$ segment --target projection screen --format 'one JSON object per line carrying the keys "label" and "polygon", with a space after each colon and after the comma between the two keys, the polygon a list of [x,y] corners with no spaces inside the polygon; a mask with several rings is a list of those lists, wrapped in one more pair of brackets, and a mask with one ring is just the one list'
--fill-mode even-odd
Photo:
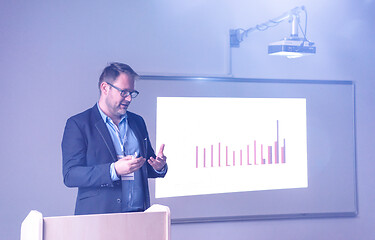
{"label": "projection screen", "polygon": [[156,152],[161,144],[165,143],[165,152],[169,168],[165,179],[150,180],[152,202],[170,206],[173,223],[261,219],[344,216],[353,216],[357,215],[355,152],[355,90],[353,81],[291,80],[162,76],[143,76],[136,83],[136,88],[141,94],[132,102],[130,110],[143,116],[147,124],[151,141]]}

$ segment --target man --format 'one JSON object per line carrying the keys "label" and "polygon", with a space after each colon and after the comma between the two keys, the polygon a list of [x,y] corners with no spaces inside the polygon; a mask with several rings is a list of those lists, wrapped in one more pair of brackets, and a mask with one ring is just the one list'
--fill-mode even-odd
{"label": "man", "polygon": [[99,80],[100,97],[98,103],[89,109],[68,119],[66,125],[62,141],[63,171],[64,184],[68,187],[78,187],[78,191],[75,211],[75,215],[143,211],[150,206],[150,198],[148,188],[148,178],[164,177],[167,171],[166,158],[163,153],[164,145],[161,146],[157,156],[151,146],[144,120],[140,116],[126,110],[130,103],[138,94],[134,87],[134,83],[138,76],[130,66],[122,63],[112,63],[103,70]]}

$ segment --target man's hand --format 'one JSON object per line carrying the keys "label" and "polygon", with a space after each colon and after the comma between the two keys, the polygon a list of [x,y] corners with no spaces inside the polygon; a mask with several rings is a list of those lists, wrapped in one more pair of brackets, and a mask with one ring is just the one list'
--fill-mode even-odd
{"label": "man's hand", "polygon": [[114,166],[115,168],[115,170],[118,176],[129,174],[136,171],[137,170],[142,167],[142,166],[145,162],[146,159],[142,157],[136,158],[133,157],[135,156],[129,155],[122,158],[115,162]]}
{"label": "man's hand", "polygon": [[155,160],[152,156],[148,161],[148,162],[155,170],[160,171],[163,169],[166,163],[166,159],[167,159],[163,152],[164,150],[165,145],[163,143],[160,148],[159,152]]}

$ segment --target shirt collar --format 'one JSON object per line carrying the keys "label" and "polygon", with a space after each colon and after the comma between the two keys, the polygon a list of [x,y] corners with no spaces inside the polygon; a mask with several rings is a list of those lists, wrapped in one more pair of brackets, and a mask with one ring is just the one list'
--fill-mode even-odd
{"label": "shirt collar", "polygon": [[[111,118],[109,117],[100,109],[99,104],[98,102],[97,105],[97,106],[100,114],[102,118],[105,123],[109,122],[113,122]],[[125,113],[125,115],[121,118],[120,123],[124,121],[126,118],[127,120],[127,113]]]}

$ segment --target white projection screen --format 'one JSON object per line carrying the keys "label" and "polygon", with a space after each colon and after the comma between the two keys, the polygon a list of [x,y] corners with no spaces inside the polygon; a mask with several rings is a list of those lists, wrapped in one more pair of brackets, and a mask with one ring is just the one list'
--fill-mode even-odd
{"label": "white projection screen", "polygon": [[353,81],[292,80],[249,79],[204,77],[142,76],[136,83],[136,88],[141,94],[132,102],[130,110],[143,116],[147,124],[151,141],[156,153],[161,143],[165,144],[165,152],[169,168],[165,179],[150,180],[151,202],[169,206],[171,210],[172,223],[291,218],[318,217],[357,216],[355,120],[355,90]]}

